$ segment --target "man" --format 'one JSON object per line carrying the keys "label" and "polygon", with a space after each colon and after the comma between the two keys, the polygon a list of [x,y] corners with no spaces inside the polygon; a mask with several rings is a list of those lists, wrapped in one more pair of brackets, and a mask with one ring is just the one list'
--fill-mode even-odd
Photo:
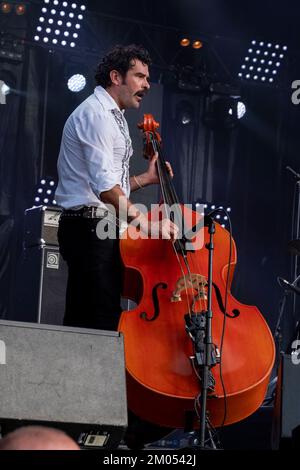
{"label": "man", "polygon": [[0,440],[0,450],[80,450],[78,444],[64,432],[58,429],[41,426],[24,426],[8,434]]}
{"label": "man", "polygon": [[[58,235],[61,254],[67,263],[69,272],[64,325],[112,330],[116,330],[121,312],[120,299],[122,278],[118,239],[111,238],[101,239],[97,236],[97,224],[105,218],[110,222],[107,206],[112,204],[118,216],[125,214],[128,221],[139,224],[142,231],[166,238],[176,238],[178,228],[168,219],[148,225],[148,220],[129,200],[130,192],[151,184],[158,183],[156,164],[157,154],[152,158],[146,172],[129,178],[129,161],[132,154],[132,146],[124,111],[129,108],[138,109],[143,98],[150,88],[149,73],[150,58],[148,52],[140,46],[129,46],[117,46],[106,55],[98,66],[95,77],[97,84],[93,95],[89,96],[69,117],[64,128],[58,163],[59,183],[56,192],[56,200],[64,209],[59,225]],[[130,415],[131,425],[127,431],[126,441],[130,447],[141,447],[144,442],[155,439],[166,432],[162,429],[158,435],[156,427],[147,426],[147,432],[139,421]],[[171,167],[168,163],[168,170],[172,177]]]}
{"label": "man", "polygon": [[[108,216],[107,203],[115,208],[117,215],[126,214],[127,221],[139,224],[142,232],[158,235],[164,238],[176,238],[178,228],[167,218],[162,223],[153,222],[148,227],[148,219],[130,202],[129,193],[150,184],[159,183],[155,163],[157,155],[152,158],[146,172],[137,176],[129,177],[129,161],[132,154],[132,146],[124,111],[129,108],[139,108],[141,101],[150,88],[149,73],[150,58],[148,52],[140,46],[117,46],[107,54],[99,65],[95,76],[97,84],[94,93],[78,106],[68,119],[64,128],[58,163],[59,182],[56,192],[56,200],[64,209],[59,225],[58,235],[61,254],[67,263],[69,272],[64,325],[113,330],[117,329],[120,314],[121,268],[118,238],[98,239],[96,231],[98,221]],[[172,176],[170,164],[167,168]]]}

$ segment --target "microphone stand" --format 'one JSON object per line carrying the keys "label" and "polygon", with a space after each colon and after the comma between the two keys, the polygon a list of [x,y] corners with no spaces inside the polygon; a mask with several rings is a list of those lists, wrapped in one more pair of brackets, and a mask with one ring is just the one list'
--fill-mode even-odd
{"label": "microphone stand", "polygon": [[[300,239],[300,174],[293,169],[289,166],[286,166],[286,170],[290,172],[294,177],[295,181],[294,198],[294,219],[292,222],[292,239]],[[298,275],[298,255],[294,255],[291,268],[292,272],[292,278],[296,279]],[[292,313],[295,325],[298,322],[296,310],[297,310],[297,296],[294,292],[293,301],[293,308]]]}
{"label": "microphone stand", "polygon": [[[189,314],[185,315],[186,325],[186,329],[192,338],[195,344],[195,356],[196,364],[200,373],[201,386],[200,405],[200,424],[198,445],[197,448],[201,450],[208,449],[205,445],[207,416],[207,403],[208,393],[214,389],[215,381],[211,373],[211,368],[215,366],[219,361],[215,346],[212,342],[212,319],[213,315],[212,308],[212,291],[213,255],[214,247],[213,238],[215,231],[215,224],[211,213],[205,217],[204,223],[208,228],[208,232],[210,236],[209,243],[205,246],[209,250],[208,271],[207,296],[207,311],[200,314],[194,313],[190,316]],[[215,449],[216,447],[212,439],[211,433],[209,432],[210,437]]]}
{"label": "microphone stand", "polygon": [[208,280],[207,297],[206,329],[204,344],[204,363],[201,368],[201,376],[202,384],[200,406],[201,413],[200,416],[200,441],[199,443],[201,448],[205,447],[206,414],[207,412],[207,401],[209,377],[209,373],[211,369],[216,363],[213,359],[212,355],[214,350],[214,346],[212,343],[212,315],[213,317],[212,308],[212,283],[213,261],[213,253],[214,247],[213,240],[213,236],[215,232],[215,225],[212,217],[208,217],[208,230],[210,238],[207,248],[209,252]]}

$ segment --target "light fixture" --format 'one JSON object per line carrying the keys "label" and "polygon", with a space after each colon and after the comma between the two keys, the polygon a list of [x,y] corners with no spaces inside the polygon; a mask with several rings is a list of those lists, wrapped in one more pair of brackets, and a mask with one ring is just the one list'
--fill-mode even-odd
{"label": "light fixture", "polygon": [[203,45],[202,41],[198,40],[194,40],[192,44],[193,49],[199,49],[203,47]]}
{"label": "light fixture", "polygon": [[0,104],[5,104],[7,96],[11,94],[12,92],[16,91],[16,78],[12,73],[10,70],[3,70],[3,68],[0,72]]}
{"label": "light fixture", "polygon": [[286,45],[273,44],[270,42],[266,43],[262,41],[252,40],[250,46],[247,51],[247,56],[245,57],[237,76],[241,79],[252,80],[258,82],[269,83],[273,83],[275,78],[271,75],[277,74],[276,68],[280,67],[287,49]]}
{"label": "light fixture", "polygon": [[[212,211],[213,211],[217,208],[222,209],[226,207],[226,212],[229,213],[231,212],[231,208],[221,204],[222,205],[199,199],[198,199],[192,204],[194,209],[198,211],[204,209],[205,214],[206,216],[207,215]],[[217,223],[221,225],[224,228],[229,229],[229,226],[228,217],[224,211],[220,211],[216,216],[215,218]],[[204,214],[201,211],[201,215],[205,215]]]}
{"label": "light fixture", "polygon": [[2,13],[7,14],[11,12],[12,10],[12,4],[7,2],[2,2],[0,7],[2,12]]}
{"label": "light fixture", "polygon": [[190,39],[186,37],[182,38],[180,41],[180,45],[183,47],[188,47],[190,44]]}
{"label": "light fixture", "polygon": [[26,12],[26,5],[24,4],[18,4],[16,5],[15,6],[15,10],[16,14],[20,16],[25,14]]}
{"label": "light fixture", "polygon": [[236,99],[233,99],[232,103],[232,107],[229,108],[229,114],[233,116],[236,116],[237,119],[241,119],[245,114],[246,112],[246,108],[245,104],[241,101],[237,100],[240,98]]}
{"label": "light fixture", "polygon": [[57,204],[54,198],[56,188],[57,184],[53,177],[48,177],[48,176],[40,179],[39,183],[36,186],[34,200],[34,205],[40,205],[47,204],[56,206]]}
{"label": "light fixture", "polygon": [[76,93],[81,91],[85,88],[86,84],[86,79],[84,75],[80,74],[74,74],[69,78],[67,83],[68,89],[72,92],[76,92]]}
{"label": "light fixture", "polygon": [[200,39],[196,38],[192,38],[186,35],[184,36],[182,36],[180,40],[180,45],[183,47],[187,47],[191,45],[192,48],[195,49],[200,49],[203,47],[203,43]]}
{"label": "light fixture", "polygon": [[246,113],[246,105],[242,102],[239,90],[235,87],[228,84],[214,83],[209,86],[209,92],[206,97],[205,102],[205,110],[203,118],[204,124],[213,129],[218,129],[225,128],[230,129],[236,126],[238,122]]}
{"label": "light fixture", "polygon": [[[74,48],[79,37],[78,33],[81,28],[81,24],[84,18],[84,13],[86,9],[85,5],[81,5],[60,0],[54,0],[51,2],[44,0],[41,10],[41,15],[36,26],[36,30],[34,34],[34,40],[45,45],[52,44],[56,46],[69,47]],[[74,13],[78,13],[78,9],[80,13],[76,15],[76,22],[72,21],[74,17]]]}
{"label": "light fixture", "polygon": [[194,109],[191,102],[190,102],[186,100],[182,100],[177,104],[176,109],[176,122],[180,124],[180,125],[187,126],[191,124],[193,122],[194,118]]}
{"label": "light fixture", "polygon": [[[1,89],[1,94],[4,95],[8,95],[10,93],[11,89],[9,85],[7,83],[3,82],[4,81],[0,81]],[[1,83],[1,82],[2,82],[2,86]]]}

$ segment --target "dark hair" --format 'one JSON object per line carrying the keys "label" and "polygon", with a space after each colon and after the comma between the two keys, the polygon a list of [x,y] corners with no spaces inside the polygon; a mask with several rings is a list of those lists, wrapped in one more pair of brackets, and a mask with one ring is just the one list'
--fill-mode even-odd
{"label": "dark hair", "polygon": [[112,70],[116,70],[125,78],[127,71],[135,65],[131,62],[136,59],[147,65],[151,65],[151,60],[148,51],[141,46],[133,44],[127,46],[117,45],[104,56],[102,60],[98,65],[96,71],[95,78],[97,85],[101,85],[104,89],[111,85],[110,73]]}

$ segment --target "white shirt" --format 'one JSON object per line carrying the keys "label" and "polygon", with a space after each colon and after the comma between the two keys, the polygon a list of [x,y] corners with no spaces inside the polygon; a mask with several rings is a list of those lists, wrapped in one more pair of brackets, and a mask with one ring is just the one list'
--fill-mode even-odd
{"label": "white shirt", "polygon": [[132,154],[132,146],[127,123],[125,117],[115,101],[103,87],[97,86],[92,94],[74,110],[67,120],[64,127],[58,162],[58,170],[59,180],[55,195],[55,199],[59,205],[66,209],[82,206],[97,206],[105,208],[105,204],[99,199],[101,192],[109,190],[118,184],[128,198],[130,193],[129,172],[129,161]]}

